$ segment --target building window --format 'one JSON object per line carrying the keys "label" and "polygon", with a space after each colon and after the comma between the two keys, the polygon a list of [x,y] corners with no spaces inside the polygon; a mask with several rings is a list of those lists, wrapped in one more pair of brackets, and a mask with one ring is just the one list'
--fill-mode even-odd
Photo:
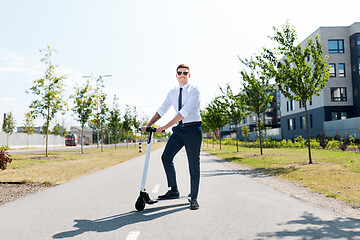
{"label": "building window", "polygon": [[287,108],[287,112],[289,112],[289,101],[286,102]]}
{"label": "building window", "polygon": [[344,87],[339,87],[335,88],[331,88],[331,100],[332,102],[347,101],[347,99],[346,88]]}
{"label": "building window", "polygon": [[344,40],[328,40],[328,47],[329,53],[344,53]]}
{"label": "building window", "polygon": [[306,120],[305,116],[301,116],[300,119],[300,129],[305,129],[306,124]]}
{"label": "building window", "polygon": [[288,130],[293,130],[294,128],[294,124],[293,119],[288,119]]}
{"label": "building window", "polygon": [[290,111],[296,110],[295,109],[295,100],[291,100],[290,103]]}
{"label": "building window", "polygon": [[345,63],[339,63],[339,77],[345,77]]}
{"label": "building window", "polygon": [[339,119],[337,117],[337,112],[331,112],[331,117],[332,121]]}
{"label": "building window", "polygon": [[336,77],[336,65],[333,63],[329,63],[329,77]]}
{"label": "building window", "polygon": [[347,112],[341,112],[341,117],[342,121],[343,119],[347,119]]}
{"label": "building window", "polygon": [[295,131],[296,127],[296,121],[294,117],[293,119],[293,128]]}
{"label": "building window", "polygon": [[311,113],[310,116],[310,128],[313,128],[313,118]]}

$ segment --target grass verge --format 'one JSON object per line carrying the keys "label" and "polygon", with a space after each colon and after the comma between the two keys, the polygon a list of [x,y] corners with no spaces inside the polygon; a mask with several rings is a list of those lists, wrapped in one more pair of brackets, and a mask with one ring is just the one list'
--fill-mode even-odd
{"label": "grass verge", "polygon": [[[134,158],[146,153],[146,148],[143,148],[143,152],[139,153],[138,147],[131,146],[125,147],[109,148],[104,148],[103,152],[99,149],[86,149],[82,155],[81,152],[77,151],[50,152],[48,158],[45,157],[44,153],[39,153],[12,155],[13,160],[6,170],[0,172],[0,182],[12,182],[35,183],[56,184],[60,184],[77,178],[106,168]],[[153,150],[163,147],[166,143],[155,143],[151,146]]]}
{"label": "grass verge", "polygon": [[230,161],[253,168],[266,174],[287,179],[287,180],[297,182],[306,187],[308,187],[314,192],[321,193],[328,197],[332,197],[351,204],[360,208],[360,152],[349,151],[345,152],[338,150],[331,150],[313,149],[312,154],[313,164],[308,164],[308,153],[307,149],[291,149],[287,148],[277,149],[263,149],[263,155],[260,155],[260,149],[239,147],[239,152],[236,151],[236,146],[223,145],[221,151],[216,144],[215,147],[203,145],[202,150],[209,153]]}

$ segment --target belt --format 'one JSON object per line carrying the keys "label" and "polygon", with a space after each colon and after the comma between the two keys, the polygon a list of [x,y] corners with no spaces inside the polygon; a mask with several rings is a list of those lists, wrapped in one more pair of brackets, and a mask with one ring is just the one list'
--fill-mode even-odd
{"label": "belt", "polygon": [[193,122],[187,123],[179,124],[179,126],[184,127],[186,127],[196,125],[200,125],[203,123],[200,121],[195,121],[197,122]]}

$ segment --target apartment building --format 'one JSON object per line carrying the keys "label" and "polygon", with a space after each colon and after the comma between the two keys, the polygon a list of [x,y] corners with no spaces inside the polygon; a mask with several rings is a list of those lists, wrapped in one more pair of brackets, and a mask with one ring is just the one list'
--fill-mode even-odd
{"label": "apartment building", "polygon": [[[311,101],[307,103],[310,133],[311,137],[315,137],[325,130],[326,123],[332,121],[339,121],[351,118],[352,129],[360,128],[360,46],[360,21],[349,26],[341,27],[320,27],[305,40],[302,42],[305,43],[309,37],[315,38],[317,34],[322,44],[324,54],[329,56],[328,60],[330,75],[329,80],[319,97],[314,96]],[[281,93],[280,98],[280,102],[282,137],[284,139],[293,139],[300,135],[306,138],[305,109],[301,103],[287,99]]]}

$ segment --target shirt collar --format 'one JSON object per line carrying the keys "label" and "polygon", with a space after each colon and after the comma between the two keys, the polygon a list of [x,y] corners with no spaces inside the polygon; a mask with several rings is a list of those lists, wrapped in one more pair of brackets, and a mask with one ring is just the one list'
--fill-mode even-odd
{"label": "shirt collar", "polygon": [[189,83],[187,83],[181,87],[179,84],[178,88],[180,89],[181,88],[185,89],[188,88],[189,84]]}

